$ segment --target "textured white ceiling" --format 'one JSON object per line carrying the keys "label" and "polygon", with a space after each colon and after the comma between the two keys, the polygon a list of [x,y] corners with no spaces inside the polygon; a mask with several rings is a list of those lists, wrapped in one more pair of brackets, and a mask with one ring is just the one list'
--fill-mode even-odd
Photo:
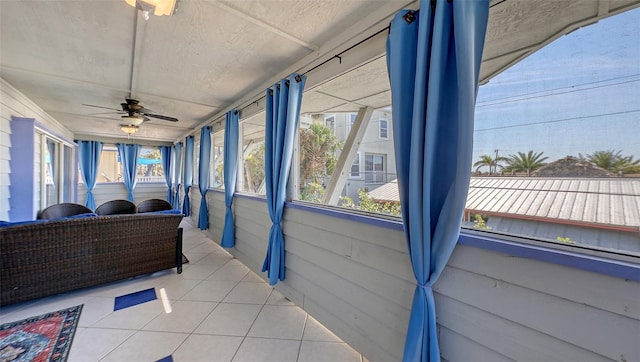
{"label": "textured white ceiling", "polygon": [[[176,13],[170,17],[151,17],[147,22],[123,0],[67,1],[0,1],[0,76],[23,93],[75,134],[99,137],[123,137],[119,127],[119,115],[104,109],[82,105],[87,104],[118,109],[126,96],[135,97],[155,113],[179,118],[180,122],[174,123],[153,119],[143,124],[135,138],[162,141],[175,141],[254,92],[271,79],[286,76],[285,71],[304,59],[315,58],[322,61],[334,55],[328,45],[341,37],[348,39],[378,30],[398,8],[412,4],[410,0],[262,0],[226,1],[181,0]],[[597,1],[593,0],[493,0],[481,72],[483,79],[487,79],[564,33],[615,12],[638,6],[640,0]],[[383,107],[391,104],[385,58],[378,55],[360,66],[309,90],[303,98],[302,112],[309,113],[355,111],[362,106]],[[381,47],[375,54],[385,53]]]}

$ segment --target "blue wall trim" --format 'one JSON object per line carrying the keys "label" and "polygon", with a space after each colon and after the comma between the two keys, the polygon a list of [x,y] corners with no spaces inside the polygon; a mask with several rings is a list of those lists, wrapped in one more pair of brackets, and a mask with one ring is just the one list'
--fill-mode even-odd
{"label": "blue wall trim", "polygon": [[11,134],[10,139],[11,144],[10,151],[10,173],[9,177],[10,183],[9,191],[10,195],[9,202],[10,207],[9,214],[9,221],[13,222],[20,221],[33,220],[35,216],[33,205],[34,201],[34,162],[35,152],[34,148],[35,126],[35,120],[31,118],[12,117],[10,121]]}
{"label": "blue wall trim", "polygon": [[573,252],[525,244],[494,238],[461,232],[458,243],[462,245],[466,245],[519,257],[532,259],[565,266],[572,267],[592,272],[636,281],[640,281],[640,265],[627,262]]}
{"label": "blue wall trim", "polygon": [[[531,259],[570,267],[601,274],[640,282],[640,264],[628,262],[563,250],[532,245],[521,242],[505,240],[500,238],[474,234],[467,232],[463,229],[458,241],[459,244],[506,254],[513,256]],[[298,202],[285,202],[285,209],[300,210],[329,216],[400,231],[404,228],[401,220],[388,219],[383,217],[369,216],[357,213],[347,209],[342,210],[320,205],[316,205]],[[264,198],[251,195],[236,194],[235,197],[265,202]]]}

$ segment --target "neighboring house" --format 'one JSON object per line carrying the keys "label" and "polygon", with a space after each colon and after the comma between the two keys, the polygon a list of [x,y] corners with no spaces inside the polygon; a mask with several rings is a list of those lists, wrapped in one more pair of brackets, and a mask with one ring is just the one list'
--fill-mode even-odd
{"label": "neighboring house", "polygon": [[[392,115],[390,110],[383,109],[374,111],[367,125],[367,129],[359,146],[355,157],[351,163],[348,179],[341,195],[350,197],[354,201],[358,201],[358,193],[359,189],[373,190],[396,178],[396,173],[392,127]],[[313,122],[319,122],[331,129],[338,140],[344,142],[355,124],[357,113],[347,112],[343,113],[319,114],[312,115]]]}
{"label": "neighboring house", "polygon": [[[474,227],[474,214],[481,215],[492,232],[518,235],[556,241],[560,238],[566,242],[596,246],[601,248],[640,252],[640,179],[632,178],[600,177],[596,178],[526,177],[472,177],[465,207],[464,222],[465,226]],[[399,202],[397,182],[390,182],[368,194],[375,202]]]}

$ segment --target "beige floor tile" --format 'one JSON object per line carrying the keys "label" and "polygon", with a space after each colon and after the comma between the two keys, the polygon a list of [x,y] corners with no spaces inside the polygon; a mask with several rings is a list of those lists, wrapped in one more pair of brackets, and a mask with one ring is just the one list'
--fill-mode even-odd
{"label": "beige floor tile", "polygon": [[161,313],[142,328],[143,330],[185,333],[190,333],[194,331],[211,312],[217,305],[217,303],[211,302],[176,301],[171,303],[171,313]]}
{"label": "beige floor tile", "polygon": [[257,304],[264,305],[271,293],[272,287],[265,283],[245,282],[239,282],[234,288],[225,298],[223,301],[227,303],[236,303]]}
{"label": "beige floor tile", "polygon": [[112,329],[88,328],[77,328],[68,357],[68,362],[85,362],[98,361],[119,346],[137,331],[132,330]]}
{"label": "beige floor tile", "polygon": [[202,281],[181,298],[181,300],[202,301],[218,302],[222,301],[238,282],[230,281]]}
{"label": "beige floor tile", "polygon": [[243,279],[242,281],[251,282],[266,282],[265,279],[262,278],[257,274],[252,271],[249,271]]}
{"label": "beige floor tile", "polygon": [[361,358],[359,353],[345,343],[325,342],[303,341],[301,347],[298,359],[299,362],[333,362],[337,361],[346,362],[360,362]]}
{"label": "beige floor tile", "polygon": [[308,316],[303,336],[303,340],[308,341],[314,341],[337,342],[342,342],[342,340],[320,323],[310,316]]}
{"label": "beige floor tile", "polygon": [[233,362],[296,362],[301,341],[276,339],[258,338],[246,337],[234,357]]}
{"label": "beige floor tile", "polygon": [[274,289],[273,290],[266,303],[266,304],[271,305],[279,305],[290,306],[294,306],[295,304],[286,298],[283,294],[278,291]]}
{"label": "beige floor tile", "polygon": [[293,306],[275,306],[265,305],[259,315],[249,332],[247,336],[259,337],[301,340],[303,332],[306,317],[306,313],[300,308]]}
{"label": "beige floor tile", "polygon": [[184,265],[183,272],[180,276],[185,279],[189,279],[204,280],[223,267],[225,265],[217,265],[197,264],[193,264],[189,263]]}
{"label": "beige floor tile", "polygon": [[217,270],[206,279],[209,280],[220,280],[237,281],[241,281],[249,271],[247,267],[241,264],[235,263],[231,260],[221,268]]}
{"label": "beige floor tile", "polygon": [[163,307],[160,300],[156,299],[151,301],[120,310],[114,311],[102,319],[93,324],[92,327],[103,328],[130,329],[136,330],[140,329],[150,321],[161,313],[163,313]]}
{"label": "beige floor tile", "polygon": [[239,336],[245,336],[253,324],[262,306],[258,305],[242,304],[236,304],[220,303],[197,328],[194,333]]}
{"label": "beige floor tile", "polygon": [[107,355],[101,362],[120,362],[129,361],[134,362],[141,361],[156,361],[165,357],[173,354],[176,349],[183,343],[189,334],[158,332],[140,331],[137,332],[118,347]]}
{"label": "beige floor tile", "polygon": [[173,355],[173,360],[176,362],[227,362],[231,361],[242,341],[242,337],[221,336],[207,335],[197,335],[193,334],[181,345]]}

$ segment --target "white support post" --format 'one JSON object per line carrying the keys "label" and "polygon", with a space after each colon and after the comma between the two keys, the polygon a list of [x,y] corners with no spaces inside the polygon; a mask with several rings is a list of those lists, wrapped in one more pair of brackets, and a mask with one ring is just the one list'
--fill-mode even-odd
{"label": "white support post", "polygon": [[294,149],[292,161],[292,166],[291,171],[289,177],[287,191],[287,200],[298,200],[300,196],[300,140],[299,142],[300,127],[295,134],[294,143]]}
{"label": "white support post", "polygon": [[352,128],[346,140],[335,169],[325,191],[323,199],[323,204],[337,205],[342,190],[350,173],[351,166],[353,158],[356,154],[362,140],[366,131],[367,126],[370,120],[374,110],[372,107],[362,107],[358,112],[355,123]]}

